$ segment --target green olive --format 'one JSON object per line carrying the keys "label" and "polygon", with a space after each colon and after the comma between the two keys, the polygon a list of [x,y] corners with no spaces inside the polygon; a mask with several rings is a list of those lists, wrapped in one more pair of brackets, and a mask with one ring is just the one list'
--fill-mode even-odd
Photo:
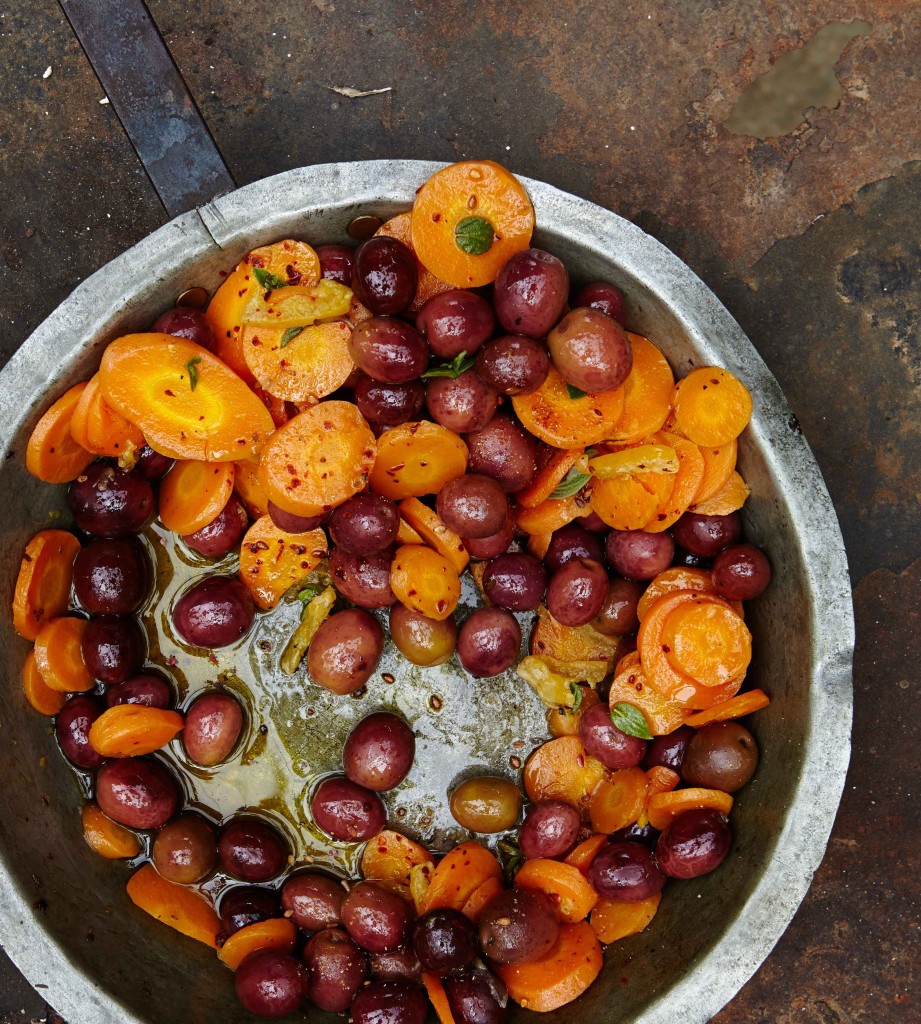
{"label": "green olive", "polygon": [[522,802],[522,794],[518,786],[506,779],[490,776],[481,776],[464,781],[450,796],[450,810],[455,819],[462,827],[477,833],[498,833],[514,827],[518,821]]}

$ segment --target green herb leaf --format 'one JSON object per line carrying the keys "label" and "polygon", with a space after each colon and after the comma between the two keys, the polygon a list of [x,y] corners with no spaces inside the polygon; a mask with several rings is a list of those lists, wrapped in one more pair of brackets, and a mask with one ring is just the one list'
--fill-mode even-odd
{"label": "green herb leaf", "polygon": [[590,475],[582,473],[574,466],[567,474],[558,486],[549,496],[552,499],[565,499],[573,496],[579,492],[591,479]]}
{"label": "green herb leaf", "polygon": [[428,370],[421,375],[422,379],[429,379],[439,377],[447,377],[452,379],[456,379],[462,374],[470,370],[474,367],[475,361],[473,357],[468,357],[466,352],[460,352],[451,363],[446,363]]}
{"label": "green herb leaf", "polygon": [[571,400],[574,400],[585,396],[586,392],[568,383],[566,385],[568,395]]}
{"label": "green herb leaf", "polygon": [[321,593],[323,592],[324,588],[320,586],[308,586],[300,591],[297,595],[297,597],[305,606],[308,604]]}
{"label": "green herb leaf", "polygon": [[280,348],[283,348],[287,346],[289,342],[290,342],[306,329],[304,327],[290,327],[283,332]]}
{"label": "green herb leaf", "polygon": [[274,274],[262,268],[255,267],[252,272],[260,286],[267,291],[276,290],[287,286],[288,282],[283,280]]}
{"label": "green herb leaf", "polygon": [[509,840],[500,840],[497,845],[500,855],[507,884],[511,885],[518,870],[523,862],[524,856],[519,847]]}
{"label": "green herb leaf", "polygon": [[455,241],[459,248],[464,252],[471,255],[482,255],[489,251],[493,243],[494,231],[490,222],[480,217],[473,216],[462,219],[455,227]]}
{"label": "green herb leaf", "polygon": [[649,730],[647,722],[642,712],[635,706],[626,702],[619,702],[611,708],[611,719],[613,724],[624,733],[645,740],[651,740],[652,736]]}
{"label": "green herb leaf", "polygon": [[190,384],[190,389],[194,392],[199,380],[199,376],[197,368],[197,364],[199,364],[203,361],[201,357],[193,357],[186,363],[186,370],[188,371]]}
{"label": "green herb leaf", "polygon": [[574,698],[574,702],[572,708],[568,710],[574,714],[579,710],[583,699],[583,692],[581,687],[575,682],[570,682],[569,686]]}

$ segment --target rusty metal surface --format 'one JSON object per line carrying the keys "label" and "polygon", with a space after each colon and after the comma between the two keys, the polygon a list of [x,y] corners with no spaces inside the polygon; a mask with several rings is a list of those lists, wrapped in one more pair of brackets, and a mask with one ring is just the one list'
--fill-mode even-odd
{"label": "rusty metal surface", "polygon": [[[921,821],[913,785],[919,770],[914,732],[921,682],[912,646],[911,606],[917,604],[921,478],[918,318],[919,254],[916,229],[921,180],[918,104],[919,5],[885,2],[696,2],[494,5],[454,2],[355,6],[339,0],[283,0],[259,9],[231,0],[154,0],[152,12],[237,181],[248,181],[301,163],[354,158],[489,156],[632,217],[696,269],[736,316],[781,383],[816,453],[838,509],[857,590],[858,633],[855,751],[844,803],[828,855],[797,918],[759,973],[718,1017],[719,1024],[887,1024],[919,1019],[918,857]],[[0,118],[1,350],[6,357],[79,281],[166,219],[88,64],[55,3],[43,1],[0,11],[0,56],[8,98]],[[829,21],[868,21],[870,32],[853,40],[835,65],[843,91],[838,108],[808,110],[795,131],[770,141],[731,134],[722,124],[747,86],[779,55],[801,46]],[[36,1017],[35,998],[6,971],[0,978],[0,1011]],[[392,88],[392,93],[350,101],[327,87]]]}

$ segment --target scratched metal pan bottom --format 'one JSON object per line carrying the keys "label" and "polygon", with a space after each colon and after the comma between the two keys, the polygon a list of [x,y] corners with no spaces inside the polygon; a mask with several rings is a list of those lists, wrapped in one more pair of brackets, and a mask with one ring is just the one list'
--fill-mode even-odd
{"label": "scratched metal pan bottom", "polygon": [[[849,756],[853,626],[845,555],[837,522],[820,472],[772,376],[728,312],[693,273],[655,240],[611,213],[540,182],[524,179],[537,211],[536,243],[560,255],[577,279],[605,278],[621,286],[631,299],[630,325],[659,344],[681,376],[693,365],[721,364],[744,379],[754,395],[754,418],[740,445],[740,467],[753,492],[745,511],[747,535],[769,552],[774,568],[773,584],[748,615],[756,643],[752,679],[774,699],[755,721],[762,754],[758,775],[736,801],[733,852],[716,874],[671,886],[650,929],[609,949],[603,976],[580,1001],[550,1016],[554,1024],[590,1020],[599,1024],[701,1024],[718,1011],[758,967],[786,927],[822,858],[841,792]],[[94,856],[80,839],[80,787],[58,754],[47,724],[22,700],[18,674],[27,649],[9,623],[10,596],[25,540],[63,507],[63,489],[37,484],[24,470],[25,440],[51,395],[92,374],[109,339],[145,327],[188,286],[217,287],[224,272],[252,247],[293,235],[315,243],[346,241],[346,225],[359,213],[387,216],[409,208],[416,189],[438,165],[413,161],[378,161],[305,167],[254,183],[169,223],[92,276],[36,330],[2,372],[0,491],[5,497],[2,556],[3,607],[0,765],[5,805],[0,822],[0,920],[3,944],[31,982],[71,1024],[135,1024],[181,1020],[205,1024],[247,1020],[214,953],[151,922],[124,895],[126,870]],[[362,700],[334,698],[299,678],[285,681],[273,672],[279,639],[297,615],[293,605],[265,624],[246,645],[222,653],[216,665],[191,658],[150,615],[147,622],[160,659],[175,655],[174,674],[189,696],[219,674],[246,696],[251,718],[247,764],[190,781],[190,796],[226,813],[242,804],[273,814],[302,852],[326,857],[300,811],[313,783],[338,765],[342,739],[354,720],[379,707],[395,707],[412,720],[419,737],[419,760],[406,786],[390,801],[393,820],[442,847],[456,836],[446,808],[446,787],[475,766],[514,776],[516,764],[544,734],[543,713],[528,689],[511,678],[473,682],[454,666],[417,670],[388,654]],[[188,563],[151,533],[165,594],[204,568]],[[328,855],[347,871],[348,853],[341,850]]]}

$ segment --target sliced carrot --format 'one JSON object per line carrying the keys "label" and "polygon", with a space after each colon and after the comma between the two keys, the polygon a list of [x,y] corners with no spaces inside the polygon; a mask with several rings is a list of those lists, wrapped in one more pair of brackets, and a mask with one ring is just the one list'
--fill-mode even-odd
{"label": "sliced carrot", "polygon": [[503,886],[500,880],[494,877],[489,877],[475,889],[462,908],[462,913],[475,924],[478,922],[483,910],[489,902],[503,891]]}
{"label": "sliced carrot", "polygon": [[87,802],[82,808],[82,823],[84,839],[94,852],[106,859],[130,859],[138,856],[142,848],[140,840],[134,832],[114,822],[105,815],[96,804]]}
{"label": "sliced carrot", "polygon": [[[680,466],[677,454],[673,448],[665,444],[647,440],[641,443],[635,443],[628,445],[617,445],[614,451],[595,456],[588,461],[588,469],[596,479],[608,479],[623,473],[642,474],[643,481],[647,476],[654,481],[658,475],[676,475]],[[671,494],[671,486],[666,493]]]}
{"label": "sliced carrot", "polygon": [[603,480],[593,480],[590,496],[591,509],[609,526],[618,530],[632,530],[643,529],[645,525],[656,513],[658,506],[657,496],[632,475],[625,474]]}
{"label": "sliced carrot", "polygon": [[[409,312],[417,312],[430,298],[454,289],[453,285],[439,279],[420,262],[417,256],[418,270],[418,278],[416,292],[413,300],[409,307]],[[411,214],[408,212],[397,215],[386,222],[377,230],[376,235],[383,235],[397,239],[415,252],[412,242],[411,231]]]}
{"label": "sliced carrot", "polygon": [[368,842],[363,853],[361,861],[361,871],[365,879],[386,882],[394,886],[408,899],[411,895],[410,885],[412,867],[430,862],[430,855],[424,848],[401,834],[391,830],[384,830]]}
{"label": "sliced carrot", "polygon": [[568,923],[574,923],[585,919],[597,902],[599,896],[576,866],[551,859],[533,858],[524,861],[515,877],[515,887],[540,891],[547,896],[561,920]]}
{"label": "sliced carrot", "polygon": [[610,439],[621,441],[638,441],[661,429],[669,414],[674,383],[674,379],[670,366],[658,348],[645,337],[627,332],[631,345],[633,359],[630,373],[624,383],[624,409],[620,417],[609,435]]}
{"label": "sliced carrot", "polygon": [[81,546],[74,534],[61,530],[45,530],[35,535],[26,546],[16,582],[12,607],[14,628],[23,638],[34,641],[41,627],[47,622],[64,614],[68,608],[73,575],[73,562]]}
{"label": "sliced carrot", "polygon": [[260,459],[260,480],[270,501],[283,510],[293,514],[308,517],[325,514],[366,487],[378,448],[369,426],[355,406],[346,401],[325,401],[300,413],[276,431],[263,448]]}
{"label": "sliced carrot", "polygon": [[470,557],[460,537],[443,523],[438,514],[413,496],[402,501],[399,506],[401,521],[409,524],[418,535],[423,543],[431,547],[450,561],[459,575],[469,563]]}
{"label": "sliced carrot", "polygon": [[647,781],[645,773],[639,768],[628,768],[613,772],[610,777],[602,781],[592,796],[589,810],[592,828],[599,833],[610,834],[635,823],[643,812],[645,806],[647,790]]}
{"label": "sliced carrot", "polygon": [[139,450],[144,444],[143,434],[136,426],[110,406],[103,397],[99,385],[98,372],[88,383],[80,398],[71,423],[71,436],[80,444],[95,455],[117,457],[133,450]]}
{"label": "sliced carrot", "polygon": [[270,950],[283,954],[291,954],[295,947],[297,936],[297,928],[291,919],[282,917],[262,920],[241,928],[228,937],[218,951],[218,956],[230,969],[235,971],[246,957],[260,950]]}
{"label": "sliced carrot", "polygon": [[552,533],[535,533],[528,536],[528,551],[538,559],[542,561],[548,551],[550,543],[552,539]]}
{"label": "sliced carrot", "polygon": [[343,318],[349,313],[353,294],[349,287],[330,279],[323,279],[314,285],[290,285],[283,288],[266,290],[260,289],[252,296],[243,312],[243,352],[246,359],[247,339],[247,328],[293,330],[315,325],[324,321]]}
{"label": "sliced carrot", "polygon": [[66,703],[66,695],[47,686],[39,672],[33,650],[27,654],[22,671],[22,680],[25,697],[32,708],[41,714],[54,717]]}
{"label": "sliced carrot", "polygon": [[535,803],[546,800],[562,800],[571,804],[583,812],[587,812],[592,795],[607,773],[601,762],[586,754],[578,736],[564,736],[546,742],[531,754],[525,765],[523,779],[525,790],[530,800]]}
{"label": "sliced carrot", "polygon": [[766,693],[758,688],[737,695],[711,708],[688,716],[685,723],[695,728],[699,728],[712,723],[733,720],[748,715],[769,705],[770,699]]}
{"label": "sliced carrot", "polygon": [[456,1024],[442,981],[437,975],[430,972],[423,971],[421,977],[428,996],[440,1024]]}
{"label": "sliced carrot", "polygon": [[[475,288],[494,281],[499,272],[513,254],[528,247],[534,227],[534,211],[524,187],[511,173],[495,162],[470,160],[453,164],[434,173],[417,192],[411,216],[412,246],[422,264],[438,278],[458,288]],[[459,244],[458,235],[473,218],[486,222],[488,250],[470,254]]]}
{"label": "sliced carrot", "polygon": [[529,534],[550,534],[586,514],[588,502],[580,494],[564,499],[548,499],[536,507],[519,509],[513,512],[516,525],[522,531]]}
{"label": "sliced carrot", "polygon": [[225,507],[234,489],[235,465],[231,462],[216,462],[185,461],[176,463],[161,482],[159,494],[159,516],[164,526],[173,532],[182,535],[192,534],[213,522]]}
{"label": "sliced carrot", "polygon": [[476,842],[465,842],[458,845],[441,860],[433,872],[422,902],[421,912],[446,907],[461,910],[477,888],[490,878],[502,879],[502,869],[496,857],[488,850]]}
{"label": "sliced carrot", "polygon": [[738,445],[738,440],[734,439],[726,444],[715,448],[711,448],[699,446],[700,453],[704,460],[704,477],[690,507],[709,501],[726,486],[736,466]]}
{"label": "sliced carrot", "polygon": [[301,533],[291,533],[280,530],[268,515],[264,515],[250,526],[241,543],[239,568],[240,578],[250,592],[256,605],[263,610],[275,607],[290,588],[304,580],[328,554],[328,543],[325,532],[319,528]]}
{"label": "sliced carrot", "polygon": [[575,924],[563,924],[557,943],[545,956],[525,964],[495,965],[495,969],[507,986],[510,996],[524,1008],[538,1012],[549,1012],[568,1004],[585,992],[600,974],[603,964],[603,954],[598,938],[588,922],[583,921]]}
{"label": "sliced carrot", "polygon": [[649,584],[640,599],[637,608],[638,617],[642,620],[653,603],[666,594],[681,590],[711,594],[715,593],[711,573],[703,570],[680,566],[676,566],[659,573]]}
{"label": "sliced carrot", "polygon": [[460,583],[458,574],[452,562],[431,548],[420,545],[406,545],[397,549],[391,568],[391,587],[398,600],[409,608],[431,618],[441,621],[452,615],[457,606],[460,596]]}
{"label": "sliced carrot", "polygon": [[590,624],[579,627],[564,626],[555,619],[542,604],[537,611],[538,618],[532,630],[530,640],[530,654],[549,657],[561,662],[587,662],[605,660],[613,664],[621,644],[621,638],[607,636],[594,629]]}
{"label": "sliced carrot", "polygon": [[351,329],[347,321],[338,321],[294,328],[244,326],[242,342],[244,357],[255,378],[266,392],[280,400],[299,403],[320,400],[343,386],[354,368],[348,347]]}
{"label": "sliced carrot", "polygon": [[729,814],[733,804],[733,796],[720,790],[700,788],[686,788],[653,795],[649,799],[647,811],[650,824],[660,831],[664,830],[674,819],[688,810],[701,809],[715,810],[724,815]]}
{"label": "sliced carrot", "polygon": [[690,506],[690,510],[699,515],[726,515],[738,510],[744,505],[751,493],[750,489],[737,471],[733,470],[723,487],[716,493],[705,501],[696,501]]}
{"label": "sliced carrot", "polygon": [[548,376],[540,388],[530,394],[513,396],[512,403],[516,413],[527,430],[544,442],[557,448],[570,449],[590,446],[608,438],[622,415],[624,406],[624,387],[609,392],[572,397],[565,382],[556,369],[551,365]]}
{"label": "sliced carrot", "polygon": [[438,493],[447,482],[465,473],[469,451],[461,438],[446,428],[428,421],[405,423],[386,431],[378,440],[377,455],[370,479],[372,489],[385,497],[395,500]]}
{"label": "sliced carrot", "polygon": [[704,367],[693,371],[676,385],[673,400],[675,419],[683,434],[697,444],[712,448],[728,443],[739,436],[748,424],[752,411],[752,400],[748,389],[729,371],[716,367]]}
{"label": "sliced carrot", "polygon": [[[576,699],[574,684],[587,683],[591,686],[597,686],[603,681],[610,668],[610,662],[607,658],[591,661],[565,662],[543,655],[529,655],[519,661],[516,670],[519,677],[527,681],[549,709],[572,708]],[[562,734],[571,734],[569,729]]]}
{"label": "sliced carrot", "polygon": [[752,657],[752,641],[751,634],[741,616],[728,604],[702,600],[682,605],[670,614],[664,622],[661,634],[661,645],[669,647],[666,657],[673,668],[708,687],[717,687],[744,676]]}
{"label": "sliced carrot", "polygon": [[417,915],[423,914],[426,901],[426,897],[435,869],[434,863],[430,861],[426,863],[414,866],[410,872],[410,893]]}
{"label": "sliced carrot", "polygon": [[421,535],[407,522],[401,518],[398,529],[396,540],[397,545],[412,544],[423,544],[425,543]]}
{"label": "sliced carrot", "polygon": [[646,771],[647,785],[647,797],[657,793],[673,791],[680,784],[681,778],[678,773],[664,766],[656,765]]}
{"label": "sliced carrot", "polygon": [[366,320],[371,318],[375,315],[366,307],[353,295],[349,311],[346,317],[353,329]]}
{"label": "sliced carrot", "polygon": [[522,508],[534,508],[546,501],[584,453],[582,448],[574,449],[551,449],[546,462],[542,465],[529,485],[515,494],[515,499]]}
{"label": "sliced carrot", "polygon": [[173,711],[136,704],[115,705],[106,710],[92,723],[89,733],[89,742],[93,749],[102,756],[120,758],[146,755],[160,749],[172,740],[184,726],[183,715]]}
{"label": "sliced carrot", "polygon": [[637,903],[624,903],[601,897],[592,913],[590,920],[591,926],[602,943],[609,944],[644,930],[655,916],[661,899],[661,893],[657,893]]}
{"label": "sliced carrot", "polygon": [[87,384],[83,382],[74,386],[52,404],[35,426],[27,443],[26,456],[26,468],[35,477],[49,483],[63,483],[72,481],[94,460],[93,454],[82,447],[72,437],[70,429],[73,415]]}
{"label": "sliced carrot", "polygon": [[634,653],[619,664],[609,691],[609,703],[612,708],[621,703],[630,704],[642,711],[650,732],[653,736],[667,735],[683,724],[687,713],[685,706],[664,696],[650,684],[645,673],[640,666],[639,656]]}
{"label": "sliced carrot", "polygon": [[577,711],[563,706],[548,708],[546,715],[548,724],[548,730],[552,737],[579,735],[579,725],[582,717],[587,710],[600,702],[600,698],[593,688],[589,686],[581,686],[582,697]]}
{"label": "sliced carrot", "polygon": [[214,948],[218,946],[217,937],[221,929],[221,923],[209,900],[195,890],[162,878],[150,864],[145,864],[127,882],[127,893],[134,904],[158,920],[185,935],[202,942]]}
{"label": "sliced carrot", "polygon": [[268,513],[268,498],[259,478],[258,464],[254,462],[241,461],[235,463],[234,484],[234,490],[245,506],[251,517],[257,519]]}
{"label": "sliced carrot", "polygon": [[608,842],[608,836],[604,834],[595,834],[582,841],[565,857],[565,862],[577,868],[583,875],[587,875],[592,862],[597,855]]}
{"label": "sliced carrot", "polygon": [[646,532],[662,532],[669,528],[687,511],[703,480],[705,469],[704,460],[697,445],[677,435],[663,431],[655,435],[656,440],[674,449],[679,459],[679,468],[669,492],[667,500],[659,505],[655,513],[643,527]]}
{"label": "sliced carrot", "polygon": [[94,682],[84,662],[81,646],[82,637],[87,624],[86,620],[73,617],[60,617],[44,624],[36,637],[34,650],[36,665],[44,682],[49,688],[61,692],[84,692],[93,688]]}
{"label": "sliced carrot", "polygon": [[270,415],[251,389],[214,354],[188,340],[164,334],[150,333],[123,336],[106,347],[100,367],[100,388],[107,403],[140,428],[149,446],[169,456],[202,461],[231,462],[254,455],[275,428]]}

